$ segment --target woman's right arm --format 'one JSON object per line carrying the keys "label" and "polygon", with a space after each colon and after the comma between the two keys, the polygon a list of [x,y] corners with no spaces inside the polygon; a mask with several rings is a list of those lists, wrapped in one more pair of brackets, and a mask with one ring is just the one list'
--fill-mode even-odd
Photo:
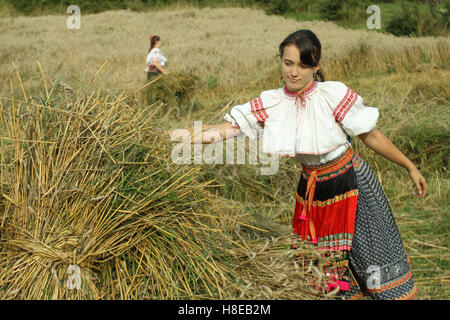
{"label": "woman's right arm", "polygon": [[232,123],[227,121],[221,124],[215,125],[206,125],[199,128],[195,127],[190,128],[186,129],[177,129],[169,131],[168,132],[172,140],[175,141],[180,142],[190,138],[191,143],[198,143],[207,144],[214,143],[231,138],[237,136],[241,133],[241,130],[232,126]]}

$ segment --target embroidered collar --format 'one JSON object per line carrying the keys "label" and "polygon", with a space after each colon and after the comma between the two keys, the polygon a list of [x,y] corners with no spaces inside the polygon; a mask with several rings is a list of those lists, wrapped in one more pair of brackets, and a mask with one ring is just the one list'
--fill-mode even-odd
{"label": "embroidered collar", "polygon": [[313,80],[312,84],[307,88],[299,95],[298,92],[295,92],[288,90],[286,86],[284,86],[284,93],[288,96],[294,98],[296,98],[301,95],[301,96],[306,97],[312,95],[315,91],[318,85],[318,82],[315,80]]}

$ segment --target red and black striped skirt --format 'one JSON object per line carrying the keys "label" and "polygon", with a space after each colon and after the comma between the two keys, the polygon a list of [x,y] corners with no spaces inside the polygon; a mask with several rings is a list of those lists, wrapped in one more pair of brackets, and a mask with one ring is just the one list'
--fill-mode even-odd
{"label": "red and black striped skirt", "polygon": [[318,248],[332,251],[337,250],[350,250],[352,243],[358,196],[358,189],[354,167],[359,165],[359,157],[349,148],[341,157],[328,164],[319,166],[304,166],[298,186],[296,196],[296,201],[293,222],[294,233],[304,240],[308,240],[316,243]]}

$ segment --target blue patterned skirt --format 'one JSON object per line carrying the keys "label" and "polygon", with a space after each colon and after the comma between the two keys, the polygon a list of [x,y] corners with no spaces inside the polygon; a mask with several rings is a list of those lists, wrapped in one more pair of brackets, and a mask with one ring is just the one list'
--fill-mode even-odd
{"label": "blue patterned skirt", "polygon": [[374,299],[410,299],[416,295],[417,291],[409,266],[410,261],[404,248],[398,228],[391,208],[387,198],[376,176],[365,160],[360,159],[361,163],[355,170],[359,195],[355,223],[355,229],[352,247],[348,255],[350,270],[354,279],[349,290],[342,293],[343,297],[350,299],[360,298],[363,294],[369,295]]}

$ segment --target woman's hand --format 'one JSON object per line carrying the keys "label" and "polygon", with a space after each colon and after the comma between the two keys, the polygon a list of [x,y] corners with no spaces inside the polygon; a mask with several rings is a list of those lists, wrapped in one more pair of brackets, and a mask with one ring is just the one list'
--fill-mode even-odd
{"label": "woman's hand", "polygon": [[423,198],[425,197],[427,185],[426,187],[426,181],[425,179],[420,173],[416,167],[415,167],[407,171],[410,177],[414,184],[415,188],[416,188],[414,192],[417,197],[421,196]]}

